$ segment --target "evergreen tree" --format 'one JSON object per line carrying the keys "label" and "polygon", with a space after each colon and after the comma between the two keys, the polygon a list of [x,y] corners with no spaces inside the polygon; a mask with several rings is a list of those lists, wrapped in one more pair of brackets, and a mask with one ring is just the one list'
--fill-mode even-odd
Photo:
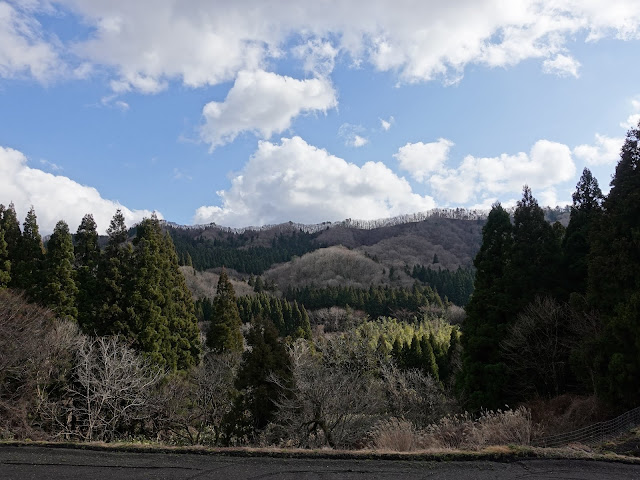
{"label": "evergreen tree", "polygon": [[17,257],[14,266],[14,273],[13,278],[17,287],[26,291],[28,296],[33,300],[38,301],[42,299],[44,249],[37,222],[37,217],[33,208],[31,207],[24,221],[22,235],[18,244],[18,248]]}
{"label": "evergreen tree", "polygon": [[582,175],[572,196],[573,200],[571,211],[570,221],[567,228],[562,242],[563,264],[563,286],[564,293],[563,298],[567,299],[571,292],[586,294],[588,271],[588,257],[591,231],[601,215],[603,196],[597,181],[588,168],[584,168]]}
{"label": "evergreen tree", "polygon": [[561,260],[561,248],[560,241],[553,228],[544,218],[544,210],[540,208],[529,187],[525,186],[523,190],[523,197],[518,203],[514,214],[513,235],[513,244],[510,263],[507,272],[510,299],[509,304],[512,315],[512,319],[537,297],[547,295],[556,296],[560,289],[559,275]]}
{"label": "evergreen tree", "polygon": [[78,324],[84,329],[93,323],[98,313],[100,292],[98,286],[98,269],[101,254],[98,239],[97,226],[92,215],[87,213],[83,218],[77,230],[75,238],[76,244],[74,250],[75,258],[77,292]]}
{"label": "evergreen tree", "polygon": [[76,296],[78,292],[74,279],[73,263],[74,259],[72,240],[67,223],[61,220],[56,225],[47,246],[47,250],[45,259],[43,301],[57,315],[62,318],[77,319]]}
{"label": "evergreen tree", "polygon": [[4,230],[0,229],[0,289],[6,288],[9,285],[11,277],[11,263],[8,254],[7,243],[4,238]]}
{"label": "evergreen tree", "polygon": [[512,229],[509,215],[499,203],[492,206],[483,230],[483,243],[474,260],[476,271],[474,292],[466,309],[467,314],[462,339],[463,350],[462,367],[457,383],[458,392],[466,402],[468,408],[475,411],[485,408],[494,409],[504,406],[503,392],[508,382],[508,373],[507,366],[500,354],[500,343],[505,338],[511,317],[510,299],[507,294],[508,285],[505,277],[510,261],[513,246]]}
{"label": "evergreen tree", "polygon": [[247,337],[247,342],[250,348],[243,353],[243,359],[235,381],[235,387],[242,392],[242,405],[244,410],[249,412],[251,419],[251,424],[254,431],[262,430],[272,420],[277,408],[275,401],[279,399],[284,390],[269,378],[272,374],[278,377],[285,386],[290,385],[292,377],[289,356],[285,347],[278,338],[278,331],[269,319],[255,318]]}
{"label": "evergreen tree", "polygon": [[178,266],[176,250],[170,235],[167,232],[164,236],[163,250],[165,262],[165,272],[163,285],[165,292],[164,296],[168,300],[163,308],[166,310],[169,323],[169,329],[172,334],[171,340],[172,346],[176,353],[177,360],[176,367],[181,370],[185,370],[198,363],[201,352],[200,329],[199,331],[192,295],[187,286],[186,281]]}
{"label": "evergreen tree", "polygon": [[[0,227],[4,232],[7,249],[8,258],[14,269],[18,258],[19,244],[22,236],[14,205],[12,202],[6,209],[2,208],[3,212],[0,223]],[[12,286],[16,286],[15,278],[11,283]]]}
{"label": "evergreen tree", "polygon": [[93,322],[90,317],[83,319],[85,331],[91,334],[103,335],[122,334],[126,337],[130,337],[129,318],[127,310],[130,299],[132,270],[132,261],[133,251],[131,245],[127,243],[128,234],[124,217],[121,211],[117,210],[107,230],[108,242],[98,267],[98,291],[100,292],[96,318]]}
{"label": "evergreen tree", "polygon": [[597,375],[596,386],[599,393],[619,405],[629,407],[636,406],[640,392],[640,296],[640,125],[628,132],[614,176],[611,182],[611,190],[603,204],[603,212],[592,231],[588,270],[588,299],[593,307],[599,309],[604,322],[604,332],[593,353],[594,364]]}
{"label": "evergreen tree", "polygon": [[216,296],[214,300],[214,313],[207,334],[207,346],[213,351],[217,353],[228,352],[242,352],[243,348],[243,339],[241,331],[241,320],[238,311],[234,289],[224,268],[220,275],[217,287]]}

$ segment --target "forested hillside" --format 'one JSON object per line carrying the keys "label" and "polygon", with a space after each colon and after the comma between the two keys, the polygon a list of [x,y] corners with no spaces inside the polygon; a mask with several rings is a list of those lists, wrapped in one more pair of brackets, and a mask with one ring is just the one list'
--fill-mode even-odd
{"label": "forested hillside", "polygon": [[360,228],[344,225],[309,230],[292,225],[236,232],[218,228],[175,228],[152,216],[129,231],[119,210],[113,217],[103,249],[92,216],[87,214],[73,237],[62,220],[44,246],[33,208],[20,227],[13,205],[0,206],[0,437],[106,440],[151,438],[172,444],[247,445],[347,448],[380,445],[402,432],[421,448],[476,448],[497,442],[529,443],[534,433],[588,421],[600,414],[637,406],[640,395],[640,130],[630,130],[607,197],[587,168],[577,184],[567,224],[561,222],[565,211],[542,209],[528,186],[511,212],[495,203],[486,219],[424,218],[418,221]]}

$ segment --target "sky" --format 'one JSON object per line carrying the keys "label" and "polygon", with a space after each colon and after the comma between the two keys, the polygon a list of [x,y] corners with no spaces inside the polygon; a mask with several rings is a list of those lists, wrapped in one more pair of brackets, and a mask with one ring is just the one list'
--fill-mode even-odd
{"label": "sky", "polygon": [[627,131],[640,121],[640,3],[636,0],[314,0],[49,0],[0,0],[0,204],[14,203],[20,220],[33,205],[42,234],[48,234],[62,218],[74,232],[84,214],[92,213],[102,233],[118,207],[122,210],[129,226],[156,211],[159,217],[182,224],[214,223],[235,228],[293,221],[309,224],[347,219],[378,219],[441,207],[488,208],[497,200],[510,207],[521,197],[523,184],[528,184],[541,205],[567,205],[584,167],[591,169],[606,194]]}

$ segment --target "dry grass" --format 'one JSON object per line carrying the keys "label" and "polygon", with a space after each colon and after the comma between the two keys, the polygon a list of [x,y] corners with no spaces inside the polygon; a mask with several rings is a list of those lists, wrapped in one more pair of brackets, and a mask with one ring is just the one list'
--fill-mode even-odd
{"label": "dry grass", "polygon": [[473,419],[469,414],[450,416],[445,417],[437,423],[430,426],[425,433],[423,447],[428,448],[475,450],[494,445],[529,445],[531,440],[532,432],[531,412],[523,406],[515,410],[484,411],[478,419]]}
{"label": "dry grass", "polygon": [[401,419],[392,418],[377,425],[372,435],[374,448],[379,451],[408,452],[419,450],[422,446],[421,436],[416,430],[412,423]]}

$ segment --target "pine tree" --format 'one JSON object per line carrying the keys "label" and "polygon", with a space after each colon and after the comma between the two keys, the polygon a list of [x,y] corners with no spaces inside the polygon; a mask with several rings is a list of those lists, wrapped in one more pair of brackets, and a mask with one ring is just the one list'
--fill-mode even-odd
{"label": "pine tree", "polygon": [[47,250],[44,265],[43,301],[57,315],[62,318],[77,319],[76,297],[78,292],[74,279],[73,261],[74,257],[72,240],[67,223],[61,220],[56,225],[47,246]]}
{"label": "pine tree", "polygon": [[465,401],[467,408],[477,411],[483,408],[495,409],[504,406],[503,392],[508,382],[508,373],[507,366],[500,354],[500,343],[505,338],[511,318],[510,299],[507,294],[508,285],[505,276],[510,262],[513,247],[512,228],[509,215],[500,204],[494,204],[483,229],[483,240],[481,248],[474,260],[476,271],[474,292],[466,309],[467,314],[462,339],[463,350],[462,369],[457,380],[457,390]]}
{"label": "pine tree", "polygon": [[76,282],[78,289],[77,299],[78,315],[78,323],[84,330],[90,330],[89,326],[93,324],[98,313],[100,292],[98,286],[98,270],[101,254],[98,239],[97,226],[92,215],[87,213],[83,218],[77,230],[75,238],[76,244],[74,249],[76,273]]}
{"label": "pine tree", "polygon": [[216,296],[214,300],[214,314],[207,333],[207,346],[213,351],[217,353],[228,352],[242,352],[243,348],[243,339],[241,331],[241,322],[236,301],[235,293],[232,285],[224,268],[220,275],[217,287]]}
{"label": "pine tree", "polygon": [[588,298],[591,306],[599,310],[603,319],[604,330],[599,343],[594,347],[593,357],[596,374],[596,387],[599,393],[619,406],[634,407],[640,396],[640,290],[640,125],[628,132],[614,176],[611,182],[611,190],[603,204],[603,212],[597,221],[591,236],[588,272]]}

